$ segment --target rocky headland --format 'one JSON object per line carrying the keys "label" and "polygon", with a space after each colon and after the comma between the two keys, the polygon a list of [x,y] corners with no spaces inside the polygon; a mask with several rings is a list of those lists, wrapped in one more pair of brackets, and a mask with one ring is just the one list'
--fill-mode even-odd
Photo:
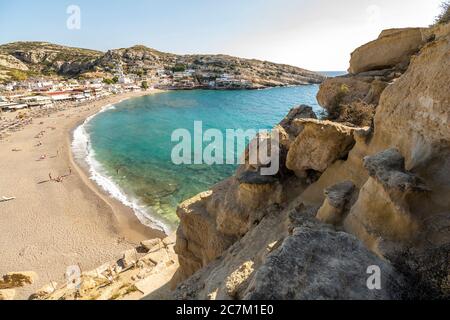
{"label": "rocky headland", "polygon": [[[401,299],[448,298],[450,293],[449,247],[450,243],[450,90],[450,24],[432,27],[384,30],[377,39],[355,50],[352,55],[348,75],[326,80],[321,86],[317,101],[328,111],[328,118],[319,120],[308,106],[296,107],[277,128],[281,136],[282,169],[276,177],[254,177],[259,175],[259,167],[242,165],[234,176],[202,194],[181,204],[178,209],[180,220],[175,248],[181,266],[176,275],[179,283],[174,296],[180,299]],[[370,290],[367,285],[371,266],[377,266],[381,272],[381,290]]]}

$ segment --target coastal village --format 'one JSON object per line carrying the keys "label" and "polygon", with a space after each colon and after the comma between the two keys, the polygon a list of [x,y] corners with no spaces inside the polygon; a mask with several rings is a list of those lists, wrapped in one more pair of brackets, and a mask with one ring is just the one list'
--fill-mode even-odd
{"label": "coastal village", "polygon": [[326,78],[317,73],[295,67],[254,60],[249,60],[222,55],[193,55],[181,56],[161,52],[142,46],[113,50],[103,53],[85,49],[72,48],[46,43],[11,43],[0,47],[0,139],[29,123],[32,119],[65,109],[80,106],[112,96],[127,94],[137,94],[150,90],[192,90],[196,89],[215,90],[251,90],[278,87],[321,83]]}
{"label": "coastal village", "polygon": [[250,82],[242,79],[238,79],[228,74],[223,74],[218,77],[208,74],[199,74],[194,70],[177,71],[159,70],[152,76],[146,76],[126,75],[122,72],[117,73],[112,79],[98,78],[87,80],[68,79],[63,81],[41,78],[33,78],[22,81],[14,81],[0,85],[0,110],[5,111],[15,111],[26,108],[37,107],[46,107],[56,104],[71,102],[83,102],[102,98],[114,94],[152,89],[175,90],[200,89],[249,89],[253,88]]}
{"label": "coastal village", "polygon": [[70,102],[80,103],[122,93],[140,91],[150,89],[175,90],[209,89],[216,90],[259,89],[285,86],[319,84],[326,78],[322,75],[301,68],[261,61],[245,59],[223,55],[178,55],[162,52],[139,45],[130,48],[111,50],[105,53],[92,50],[68,47],[42,42],[17,42],[0,46],[0,111],[15,111],[26,108],[51,106]]}
{"label": "coastal village", "polygon": [[13,131],[27,122],[26,115],[20,112],[32,109],[41,115],[49,111],[69,107],[75,107],[113,95],[158,89],[165,90],[181,90],[204,89],[222,90],[239,89],[257,89],[261,86],[254,86],[251,82],[226,74],[215,75],[211,73],[198,72],[192,69],[174,71],[162,69],[156,71],[150,76],[145,75],[125,74],[119,66],[111,78],[97,78],[80,80],[75,78],[66,79],[37,77],[19,81],[12,81],[0,85],[0,115],[11,112],[17,113],[16,119],[8,121],[2,118],[0,124],[0,140],[7,131]]}

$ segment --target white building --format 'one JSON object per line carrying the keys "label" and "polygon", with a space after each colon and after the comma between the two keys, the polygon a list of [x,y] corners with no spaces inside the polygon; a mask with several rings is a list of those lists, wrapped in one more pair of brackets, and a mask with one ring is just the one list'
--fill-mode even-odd
{"label": "white building", "polygon": [[45,94],[47,96],[51,98],[53,102],[58,102],[70,100],[72,99],[72,95],[73,93],[69,91],[61,91],[57,92],[49,92]]}
{"label": "white building", "polygon": [[51,98],[47,96],[27,96],[19,99],[19,102],[22,104],[26,104],[31,107],[52,105],[53,102]]}

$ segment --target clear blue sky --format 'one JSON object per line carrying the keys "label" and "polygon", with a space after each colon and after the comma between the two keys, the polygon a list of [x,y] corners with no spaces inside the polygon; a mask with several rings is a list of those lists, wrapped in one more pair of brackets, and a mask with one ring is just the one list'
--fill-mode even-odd
{"label": "clear blue sky", "polygon": [[[69,1],[37,0],[0,0],[0,43],[34,40],[45,41],[79,47],[104,50],[142,44],[164,51],[176,53],[224,53],[250,58],[256,58],[295,65],[315,70],[343,70],[347,68],[350,52],[360,45],[377,37],[382,29],[394,27],[427,26],[438,12],[440,0],[231,0],[224,1],[204,0],[168,0],[164,1],[144,0],[73,0]],[[81,10],[81,30],[70,30],[65,26],[69,16],[66,12],[68,5],[78,5]]]}

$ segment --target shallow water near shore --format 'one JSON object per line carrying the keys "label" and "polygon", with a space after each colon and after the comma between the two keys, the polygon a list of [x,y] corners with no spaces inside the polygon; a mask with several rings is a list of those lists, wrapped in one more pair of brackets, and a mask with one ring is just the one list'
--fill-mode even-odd
{"label": "shallow water near shore", "polygon": [[278,88],[254,91],[207,91],[203,90],[166,92],[153,95],[130,99],[106,108],[95,116],[89,119],[74,132],[74,153],[77,158],[84,157],[90,168],[91,178],[111,195],[133,209],[142,223],[152,227],[158,227],[168,232],[177,225],[176,207],[180,202],[208,189],[218,182],[232,175],[237,166],[231,165],[174,165],[171,159],[172,148],[178,143],[171,141],[172,132],[177,129],[186,129],[193,135],[195,121],[203,121],[203,132],[211,128],[218,129],[224,133],[228,129],[270,129],[284,118],[292,107],[302,104],[310,105],[319,116],[324,111],[315,100],[319,85],[309,85],[298,87]]}

